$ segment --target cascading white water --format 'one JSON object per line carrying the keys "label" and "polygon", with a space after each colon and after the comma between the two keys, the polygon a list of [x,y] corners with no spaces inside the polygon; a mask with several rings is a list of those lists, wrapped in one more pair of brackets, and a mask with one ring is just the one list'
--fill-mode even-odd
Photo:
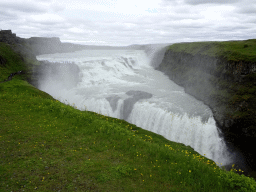
{"label": "cascading white water", "polygon": [[[45,77],[40,80],[39,89],[44,91],[63,102],[75,105],[78,109],[92,111],[113,117],[123,119],[142,128],[159,134],[172,141],[178,142],[189,145],[202,155],[224,165],[231,164],[232,160],[231,155],[228,151],[224,141],[219,135],[210,109],[202,103],[184,92],[184,89],[168,79],[169,78],[162,73],[153,69],[149,64],[150,60],[143,50],[84,50],[79,52],[45,55],[37,56],[37,60],[47,60],[51,62],[73,62],[80,68],[80,74],[73,74],[71,78],[71,71],[65,71],[60,74],[56,72],[43,71]],[[63,75],[66,83],[75,76],[80,76],[81,80],[78,84],[70,88],[65,87],[63,80]]]}

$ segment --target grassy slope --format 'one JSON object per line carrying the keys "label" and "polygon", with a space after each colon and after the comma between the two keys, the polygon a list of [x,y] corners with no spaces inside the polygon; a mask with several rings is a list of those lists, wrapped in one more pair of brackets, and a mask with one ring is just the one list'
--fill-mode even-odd
{"label": "grassy slope", "polygon": [[[39,191],[51,191],[55,190],[68,191],[85,191],[89,190],[102,191],[233,191],[242,187],[243,191],[256,189],[256,184],[253,179],[220,169],[214,162],[200,155],[191,148],[182,144],[169,141],[158,135],[137,127],[124,121],[87,111],[80,111],[71,106],[67,106],[55,100],[47,94],[35,88],[23,80],[26,75],[14,77],[11,81],[0,84],[0,191],[15,191],[20,190],[31,191],[35,189]],[[0,54],[6,58],[8,67],[0,66],[0,80],[6,79],[10,73],[21,70],[25,67],[21,59],[13,60],[16,56],[8,47],[1,45]]]}
{"label": "grassy slope", "polygon": [[173,51],[178,52],[185,51],[183,52],[194,54],[192,55],[199,54],[211,56],[222,56],[226,58],[227,58],[227,60],[237,61],[241,60],[246,61],[255,61],[256,59],[256,39],[251,39],[249,40],[242,41],[238,41],[212,42],[200,42],[186,43],[182,43],[174,44],[169,47],[169,49]]}
{"label": "grassy slope", "polygon": [[1,43],[0,41],[0,55],[9,63],[1,65],[0,63],[1,71],[0,82],[7,78],[10,74],[11,73],[16,72],[22,70],[27,70],[27,68],[21,56],[15,53],[11,50],[10,46],[9,46],[4,43]]}

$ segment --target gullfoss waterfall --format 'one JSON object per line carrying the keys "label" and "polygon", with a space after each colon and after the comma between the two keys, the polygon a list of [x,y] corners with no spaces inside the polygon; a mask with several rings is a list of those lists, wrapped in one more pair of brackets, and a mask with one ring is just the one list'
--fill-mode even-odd
{"label": "gullfoss waterfall", "polygon": [[221,165],[229,165],[233,163],[235,153],[230,152],[227,147],[216,126],[210,109],[200,101],[185,93],[183,88],[171,81],[162,73],[154,69],[157,64],[152,64],[152,56],[147,55],[144,50],[128,49],[126,50],[85,50],[72,53],[62,53],[36,56],[38,60],[44,60],[47,64],[41,66],[38,87],[62,102],[71,104],[81,110],[86,110],[95,112],[116,118],[123,119],[144,129],[154,132],[163,136],[169,140],[185,144],[191,146],[194,150]]}

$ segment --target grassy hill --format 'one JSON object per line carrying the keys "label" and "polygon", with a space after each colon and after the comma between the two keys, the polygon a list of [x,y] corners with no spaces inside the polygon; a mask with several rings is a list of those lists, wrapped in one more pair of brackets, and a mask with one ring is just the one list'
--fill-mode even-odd
{"label": "grassy hill", "polygon": [[54,99],[49,95],[35,88],[26,81],[30,75],[25,59],[13,52],[11,48],[4,44],[0,44],[0,56],[6,60],[0,66],[0,82],[7,78],[11,73],[22,70],[26,70],[27,74],[15,75],[11,81],[0,83],[0,191],[91,191],[208,191],[254,191],[256,187],[255,179],[241,175],[243,170],[236,170],[226,171],[220,168],[212,161],[194,151],[191,147],[170,141],[161,136],[145,130],[121,120],[87,111],[79,111],[72,104],[65,105]]}
{"label": "grassy hill", "polygon": [[174,44],[169,47],[169,50],[171,50],[175,52],[184,52],[189,53],[193,55],[197,54],[206,55],[212,57],[218,56],[222,56],[228,60],[226,61],[237,61],[241,60],[247,62],[255,61],[256,59],[256,39],[248,39],[250,40],[240,41],[234,41],[216,42],[212,41],[208,42],[200,42],[186,43],[182,43]]}

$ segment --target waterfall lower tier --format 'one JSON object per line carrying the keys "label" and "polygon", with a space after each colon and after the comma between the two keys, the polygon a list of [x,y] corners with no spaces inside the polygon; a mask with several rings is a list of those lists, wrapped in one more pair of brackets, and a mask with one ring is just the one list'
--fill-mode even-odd
{"label": "waterfall lower tier", "polygon": [[[116,100],[116,108],[112,108],[109,101],[106,99],[91,99],[87,100],[82,100],[83,107],[79,108],[82,110],[86,110],[93,111],[99,113],[103,115],[110,116],[115,118],[124,119],[130,123],[134,124],[139,127],[153,132],[163,136],[167,139],[176,142],[191,146],[195,151],[219,164],[226,165],[232,164],[232,154],[228,151],[223,138],[220,137],[214,121],[213,117],[209,117],[208,122],[203,122],[201,117],[191,117],[187,114],[176,114],[170,111],[165,110],[156,106],[156,104],[143,100],[134,104],[132,110],[129,115],[127,119],[124,118],[124,100],[120,99]],[[73,103],[76,105],[81,106],[81,103]]]}
{"label": "waterfall lower tier", "polygon": [[128,121],[136,125],[145,129],[161,135],[167,139],[173,141],[185,144],[190,146],[196,151],[202,155],[224,165],[231,163],[230,154],[226,152],[228,151],[222,138],[219,137],[218,131],[216,128],[214,119],[210,117],[207,122],[203,123],[200,117],[189,117],[186,113],[183,115],[178,115],[174,113],[162,110],[164,109],[154,107],[154,104],[149,104],[146,102],[135,104],[134,109],[129,118]]}

